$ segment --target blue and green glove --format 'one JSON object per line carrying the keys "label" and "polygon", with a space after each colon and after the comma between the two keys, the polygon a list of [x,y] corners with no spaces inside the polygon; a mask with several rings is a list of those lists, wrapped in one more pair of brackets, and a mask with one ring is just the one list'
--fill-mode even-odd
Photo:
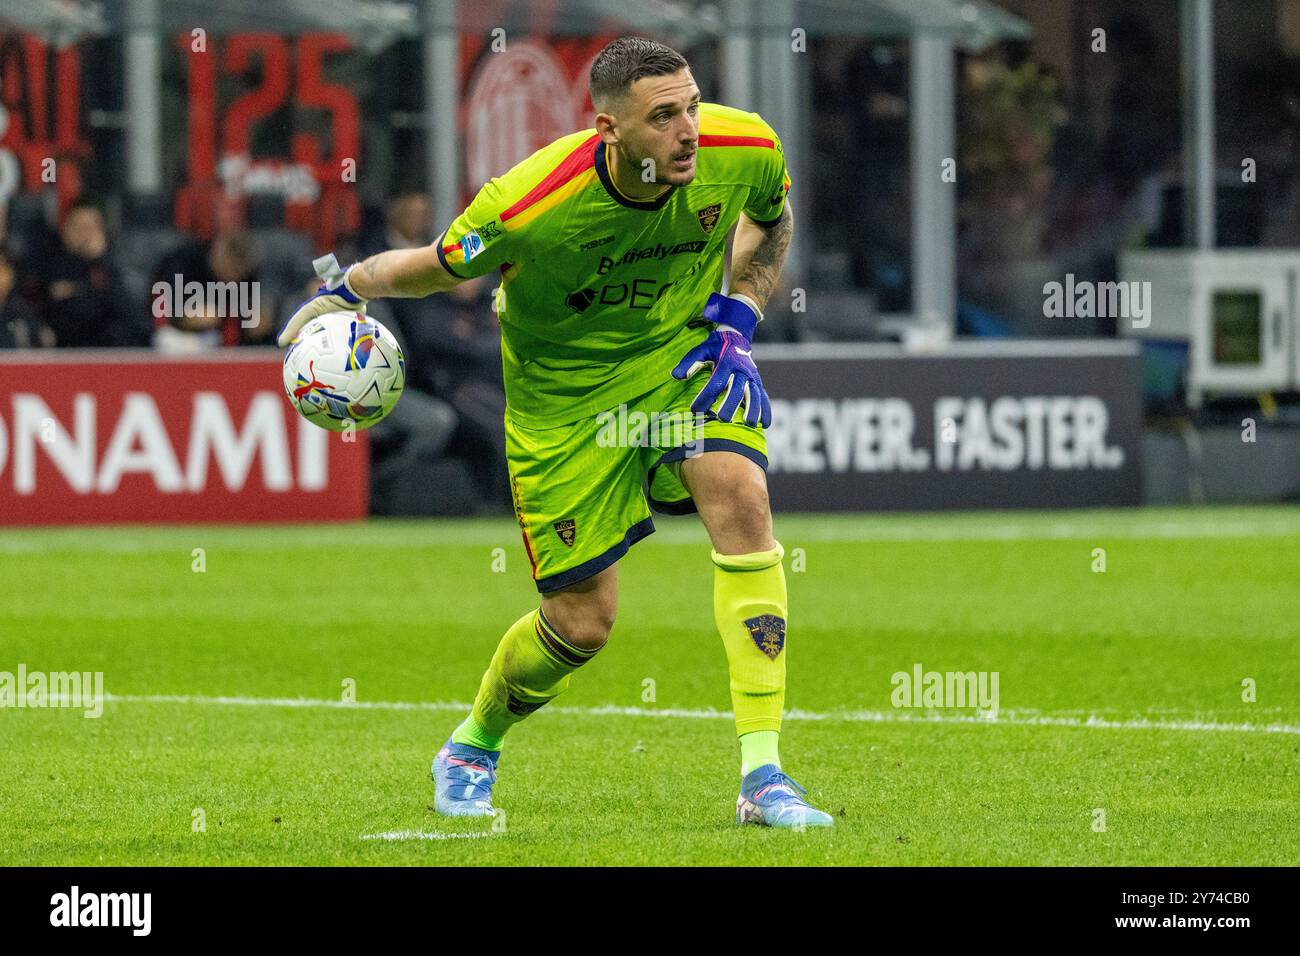
{"label": "blue and green glove", "polygon": [[743,421],[749,426],[767,428],[771,423],[771,405],[752,357],[752,336],[762,316],[758,305],[746,295],[735,293],[727,296],[714,292],[707,301],[701,317],[715,325],[715,330],[701,343],[689,351],[672,371],[673,377],[685,381],[706,367],[712,367],[712,374],[691,404],[692,413],[708,413],[721,395],[722,401],[715,415],[719,421],[730,423],[743,407]]}

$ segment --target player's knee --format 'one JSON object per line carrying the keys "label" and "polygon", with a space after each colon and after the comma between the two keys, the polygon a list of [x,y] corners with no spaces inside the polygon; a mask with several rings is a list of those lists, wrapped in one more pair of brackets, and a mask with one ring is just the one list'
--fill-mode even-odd
{"label": "player's knee", "polygon": [[613,626],[615,614],[613,610],[598,607],[590,610],[578,625],[577,633],[570,638],[575,645],[586,650],[593,650],[602,647],[608,640]]}
{"label": "player's knee", "polygon": [[565,640],[584,650],[597,650],[607,642],[615,620],[617,609],[617,591],[610,587],[583,592],[573,591],[562,591],[548,598],[543,605],[544,613]]}
{"label": "player's knee", "polygon": [[725,553],[747,553],[768,550],[775,546],[770,509],[767,493],[765,487],[745,486],[727,503],[723,520],[719,525],[719,541],[714,545],[725,544],[717,549]]}

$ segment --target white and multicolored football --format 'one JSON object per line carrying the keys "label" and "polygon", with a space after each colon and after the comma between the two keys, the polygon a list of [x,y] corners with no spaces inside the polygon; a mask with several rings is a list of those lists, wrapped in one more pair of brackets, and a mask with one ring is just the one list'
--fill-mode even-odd
{"label": "white and multicolored football", "polygon": [[389,414],[402,394],[406,378],[405,359],[396,338],[380,322],[359,312],[333,312],[311,319],[289,345],[284,358],[283,380],[286,393],[298,412],[316,425],[331,431],[369,428]]}

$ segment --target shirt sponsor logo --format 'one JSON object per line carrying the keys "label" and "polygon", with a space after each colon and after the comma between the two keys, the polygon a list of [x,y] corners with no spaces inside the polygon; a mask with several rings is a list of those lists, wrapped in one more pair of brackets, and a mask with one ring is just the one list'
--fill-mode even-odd
{"label": "shirt sponsor logo", "polygon": [[597,294],[596,290],[589,288],[584,288],[575,291],[566,296],[565,303],[569,308],[576,312],[580,313],[584,311],[595,301]]}
{"label": "shirt sponsor logo", "polygon": [[579,248],[580,252],[589,250],[606,244],[613,241],[615,237],[614,233],[606,236],[583,243]]}
{"label": "shirt sponsor logo", "polygon": [[696,240],[667,245],[660,243],[639,249],[628,250],[617,260],[607,256],[601,256],[596,273],[598,275],[605,275],[614,268],[646,260],[660,261],[671,256],[689,253],[697,254],[703,251],[707,245],[707,240]]}

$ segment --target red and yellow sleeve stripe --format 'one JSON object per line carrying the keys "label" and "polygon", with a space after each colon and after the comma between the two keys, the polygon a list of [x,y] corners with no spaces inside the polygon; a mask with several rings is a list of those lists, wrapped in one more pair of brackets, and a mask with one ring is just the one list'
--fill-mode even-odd
{"label": "red and yellow sleeve stripe", "polygon": [[[507,232],[521,228],[534,219],[581,191],[595,179],[594,157],[599,135],[593,134],[569,153],[527,193],[500,213],[499,218]],[[442,255],[446,264],[451,268],[464,263],[464,253],[459,240],[442,245]]]}
{"label": "red and yellow sleeve stripe", "polygon": [[775,140],[767,127],[759,122],[714,115],[707,115],[702,118],[699,139],[699,146],[750,146],[775,148]]}

